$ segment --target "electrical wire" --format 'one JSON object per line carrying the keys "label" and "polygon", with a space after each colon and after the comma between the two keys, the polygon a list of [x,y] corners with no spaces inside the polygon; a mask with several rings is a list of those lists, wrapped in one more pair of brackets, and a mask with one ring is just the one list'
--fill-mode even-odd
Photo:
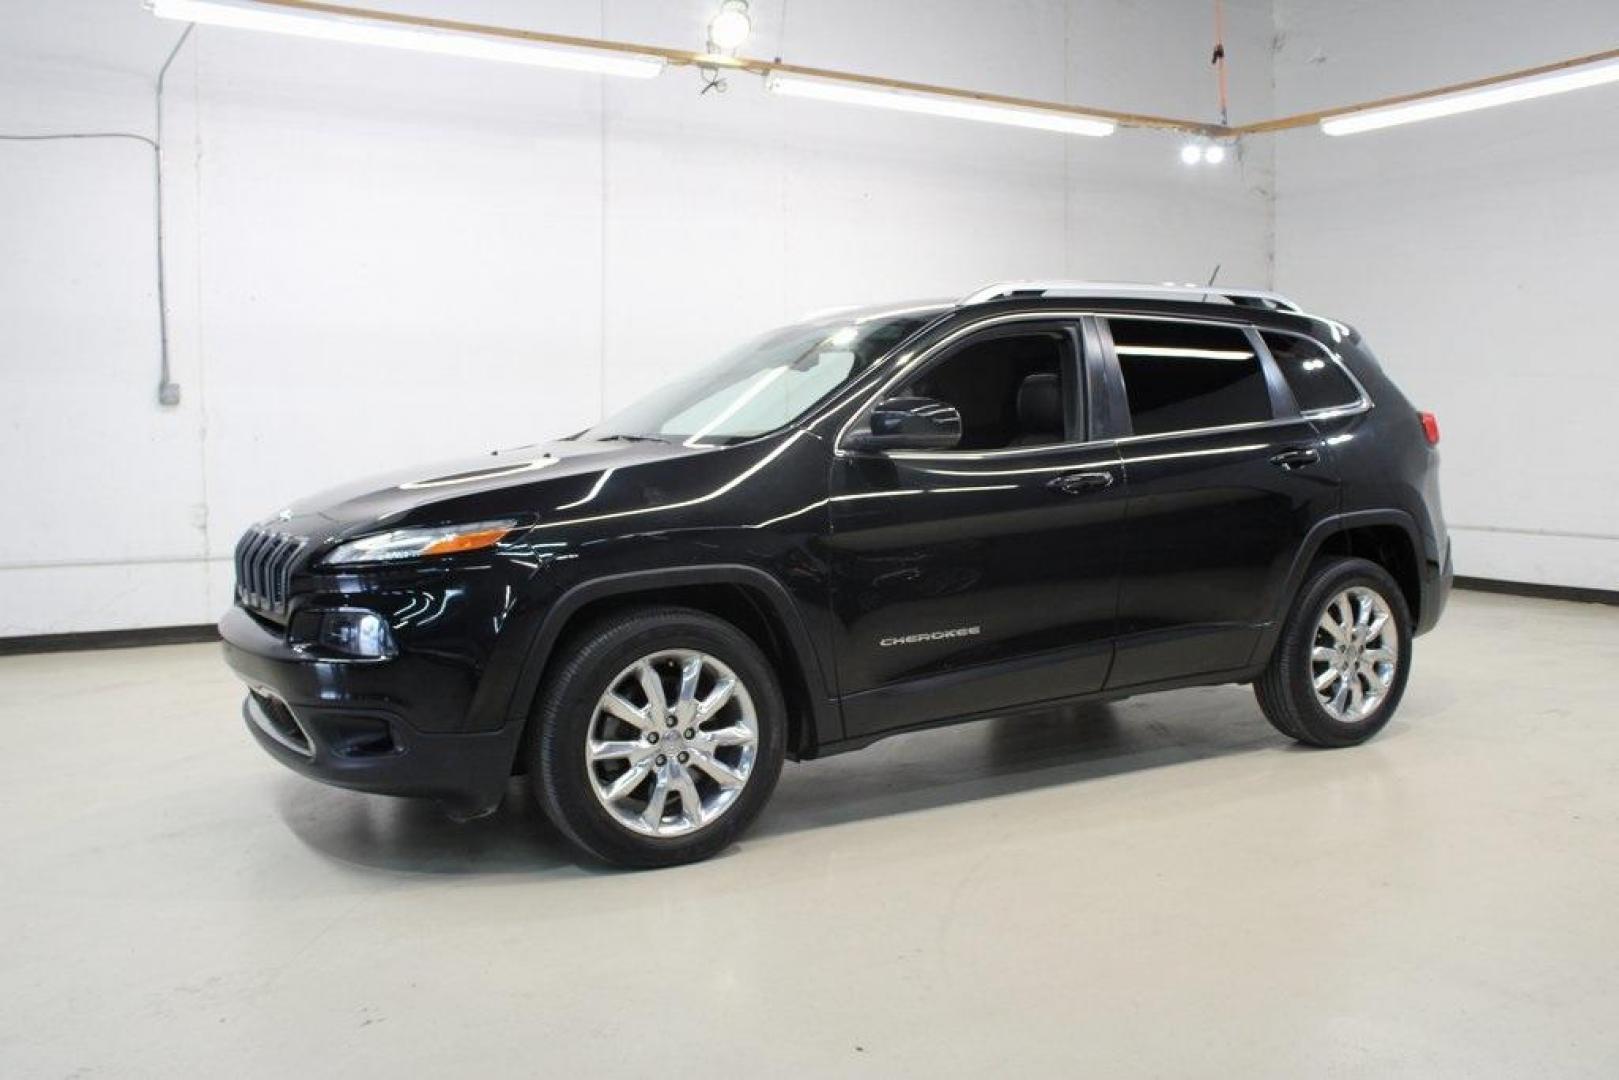
{"label": "electrical wire", "polygon": [[88,139],[128,139],[142,142],[154,150],[158,148],[157,142],[150,137],[141,134],[128,132],[76,132],[70,133],[23,134],[0,133],[0,140],[9,141],[42,141]]}
{"label": "electrical wire", "polygon": [[729,84],[717,67],[710,65],[698,65],[696,69],[699,74],[702,84],[699,90],[699,97],[712,91],[723,94],[729,90]]}
{"label": "electrical wire", "polygon": [[195,28],[195,23],[188,23],[173,46],[158,73],[154,98],[154,122],[156,169],[156,221],[157,297],[159,309],[160,356],[160,374],[158,394],[160,404],[168,406],[179,405],[180,387],[172,380],[166,287],[165,230],[162,179],[164,93],[168,72],[173,62]]}
{"label": "electrical wire", "polygon": [[781,63],[784,52],[788,14],[790,0],[781,0],[778,33],[778,39],[775,60],[777,64]]}
{"label": "electrical wire", "polygon": [[154,166],[154,202],[156,277],[160,355],[159,402],[164,405],[178,405],[180,388],[172,381],[171,374],[164,246],[165,232],[163,201],[162,137],[163,133],[163,100],[167,74],[174,60],[194,29],[195,24],[187,24],[168,54],[156,77],[154,104],[154,135],[119,131],[24,134],[20,133],[0,133],[0,141],[33,142],[76,140],[125,139],[141,142],[152,150]]}
{"label": "electrical wire", "polygon": [[1217,69],[1218,101],[1221,127],[1229,126],[1228,107],[1228,91],[1226,57],[1224,38],[1223,0],[1214,0],[1215,42],[1210,63]]}

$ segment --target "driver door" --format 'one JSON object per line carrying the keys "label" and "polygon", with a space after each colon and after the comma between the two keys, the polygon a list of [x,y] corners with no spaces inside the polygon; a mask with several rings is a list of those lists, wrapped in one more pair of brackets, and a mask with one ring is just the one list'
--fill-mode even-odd
{"label": "driver door", "polygon": [[833,606],[839,640],[837,661],[847,735],[856,738],[917,724],[1074,696],[1101,688],[1109,671],[1115,622],[1125,494],[1119,456],[1112,445],[1087,445],[1091,406],[1103,404],[1105,393],[1087,393],[1086,356],[1100,358],[1094,324],[1078,316],[1068,319],[1011,319],[948,342],[913,374],[878,396],[932,398],[955,407],[962,415],[962,441],[951,451],[838,452],[832,465],[830,538]]}

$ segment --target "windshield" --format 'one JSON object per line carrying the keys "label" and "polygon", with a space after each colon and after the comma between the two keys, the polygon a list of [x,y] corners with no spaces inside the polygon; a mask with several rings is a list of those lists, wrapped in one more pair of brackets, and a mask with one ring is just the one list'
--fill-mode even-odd
{"label": "windshield", "polygon": [[784,426],[798,419],[931,319],[936,311],[915,311],[858,317],[846,313],[773,330],[747,343],[687,377],[666,386],[577,436],[582,439],[647,439],[684,443],[690,446],[720,446],[752,438]]}

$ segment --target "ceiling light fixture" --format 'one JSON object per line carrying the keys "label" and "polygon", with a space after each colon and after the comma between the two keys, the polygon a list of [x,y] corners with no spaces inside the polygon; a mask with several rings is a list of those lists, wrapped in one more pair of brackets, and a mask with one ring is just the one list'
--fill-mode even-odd
{"label": "ceiling light fixture", "polygon": [[[926,85],[872,75],[810,67],[740,55],[699,52],[644,43],[575,36],[348,5],[330,0],[145,0],[158,15],[173,19],[647,79],[669,66],[732,70],[770,78],[777,93],[1089,135],[1108,135],[1118,127],[1178,132],[1200,140],[1223,140],[1228,154],[1234,139],[1319,125],[1328,135],[1342,135],[1619,82],[1619,47],[1398,96],[1231,125],[1223,115],[1219,123],[1011,97],[964,88]],[[717,37],[732,41],[747,13],[722,0],[715,11]]]}
{"label": "ceiling light fixture", "polygon": [[319,10],[319,4],[304,12],[292,4],[284,7],[239,0],[147,0],[153,15],[188,22],[496,61],[628,77],[649,78],[659,74],[667,62],[662,57],[533,43],[516,38],[506,40],[478,34],[414,25],[393,25]]}
{"label": "ceiling light fixture", "polygon": [[869,86],[837,80],[773,74],[767,79],[767,88],[776,94],[839,103],[864,105],[901,111],[1096,137],[1111,135],[1116,129],[1116,122],[1087,115],[880,86]]}
{"label": "ceiling light fixture", "polygon": [[1319,127],[1327,135],[1352,134],[1473,111],[1611,83],[1619,82],[1619,60],[1610,60],[1465,90],[1332,115],[1320,119]]}
{"label": "ceiling light fixture", "polygon": [[748,0],[722,0],[719,10],[708,23],[707,31],[709,50],[732,55],[745,43],[752,30]]}
{"label": "ceiling light fixture", "polygon": [[1183,143],[1180,152],[1180,159],[1185,165],[1194,166],[1201,164],[1218,165],[1227,158],[1227,148],[1219,142],[1199,141]]}

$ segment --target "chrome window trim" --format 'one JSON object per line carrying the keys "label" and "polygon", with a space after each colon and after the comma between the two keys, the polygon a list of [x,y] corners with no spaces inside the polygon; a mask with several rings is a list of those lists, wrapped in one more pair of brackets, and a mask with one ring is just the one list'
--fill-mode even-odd
{"label": "chrome window trim", "polygon": [[1007,458],[1078,449],[1105,447],[1117,440],[1095,440],[1089,441],[1054,443],[1035,446],[1007,448],[996,450],[924,451],[888,451],[885,456],[896,459],[911,460],[985,460]]}
{"label": "chrome window trim", "polygon": [[[1248,341],[1266,382],[1266,394],[1274,410],[1276,400],[1270,386],[1270,371],[1275,370],[1279,379],[1280,373],[1258,335],[1260,330],[1249,319],[1155,314],[1138,315],[1132,312],[1097,313],[1099,320],[1123,319],[1137,321],[1157,321],[1191,323],[1197,325],[1217,324],[1237,328]],[[1127,443],[1229,431],[1252,430],[1300,420],[1299,416],[1279,417],[1274,415],[1269,419],[1119,437],[1116,442]],[[1102,326],[1106,349],[1113,352],[1113,370],[1118,376],[1123,389],[1127,390],[1110,326]]]}
{"label": "chrome window trim", "polygon": [[972,451],[887,451],[886,456],[897,459],[918,460],[982,460],[1062,450],[1098,449],[1203,435],[1261,429],[1296,424],[1308,419],[1302,415],[1180,431],[1116,437],[1106,439],[994,450]]}
{"label": "chrome window trim", "polygon": [[1277,417],[1261,421],[1253,421],[1191,429],[1183,429],[1175,431],[1120,437],[1113,441],[1122,444],[1129,444],[1178,438],[1199,436],[1217,433],[1256,430],[1298,423],[1305,418],[1301,416]]}
{"label": "chrome window trim", "polygon": [[[967,323],[925,350],[904,359],[890,376],[879,385],[852,414],[839,429],[833,444],[833,452],[836,457],[852,456],[844,447],[844,440],[854,423],[869,413],[887,391],[909,374],[967,335],[998,324],[1025,321],[1078,320],[1094,312],[1052,309],[1041,311],[1023,311],[992,316]],[[1043,447],[1006,448],[1011,451],[1030,450],[1044,450],[1063,445],[1084,445],[1080,444],[1049,444]],[[950,451],[944,453],[973,453],[976,451]],[[890,455],[916,452],[890,451]]]}
{"label": "chrome window trim", "polygon": [[[1077,310],[1053,308],[1045,310],[1023,311],[990,316],[967,323],[924,351],[904,359],[893,373],[872,392],[839,429],[833,443],[833,452],[836,457],[852,456],[844,447],[844,440],[850,428],[879,402],[884,394],[902,379],[968,334],[1000,324],[1022,321],[1079,320],[1089,317],[1099,318],[1114,317],[1153,319],[1163,321],[1211,323],[1243,329],[1253,325],[1242,317],[1225,317],[1215,314],[1205,317],[1115,312],[1092,309]],[[1118,440],[1092,440],[982,451],[942,451],[945,455],[982,454],[1010,455],[1043,452],[1066,448],[1099,445]],[[894,457],[923,453],[916,451],[887,451],[885,455]],[[1156,436],[1130,436],[1129,438],[1151,438]],[[1082,355],[1080,360],[1082,367],[1086,359]]]}
{"label": "chrome window trim", "polygon": [[1367,399],[1355,405],[1312,410],[1300,413],[1303,418],[1309,420],[1320,420],[1331,419],[1364,413],[1375,407],[1375,403]]}
{"label": "chrome window trim", "polygon": [[1276,370],[1291,394],[1291,384],[1286,384],[1285,375],[1264,340],[1265,333],[1283,334],[1301,339],[1324,353],[1348,379],[1359,395],[1359,400],[1352,404],[1312,410],[1300,410],[1297,417],[1276,417],[1269,421],[1257,421],[1195,429],[1186,429],[1149,435],[1123,437],[1116,441],[1125,442],[1259,428],[1300,419],[1310,421],[1335,418],[1367,412],[1375,405],[1364,386],[1338,354],[1313,337],[1293,330],[1261,326],[1244,319],[1222,319],[1218,317],[1099,312],[1097,317],[1200,323],[1238,324],[1249,331],[1263,351],[1255,357]]}
{"label": "chrome window trim", "polygon": [[1358,395],[1358,400],[1347,404],[1308,410],[1301,410],[1299,415],[1309,420],[1332,419],[1367,412],[1376,405],[1361,382],[1338,353],[1311,336],[1287,329],[1255,327],[1266,352],[1279,371],[1282,371],[1263,336],[1268,333],[1284,335],[1301,339],[1316,348],[1332,361],[1348,380]]}
{"label": "chrome window trim", "polygon": [[[1198,316],[1099,309],[1055,309],[1017,312],[992,316],[967,323],[926,350],[908,358],[861,404],[839,430],[833,448],[834,457],[852,457],[842,444],[850,428],[881,400],[881,396],[907,375],[968,334],[999,324],[1021,321],[1100,319],[1125,319],[1219,325],[1255,333],[1263,346],[1263,334],[1269,332],[1299,337],[1325,352],[1350,380],[1362,396],[1359,404],[1300,412],[1298,416],[1141,435],[979,451],[885,451],[883,456],[907,460],[978,460],[1027,455],[1264,428],[1291,423],[1333,418],[1369,411],[1375,404],[1341,357],[1314,338],[1296,331],[1259,326],[1238,313],[1244,309]],[[1265,356],[1256,358],[1276,364],[1266,345]]]}

